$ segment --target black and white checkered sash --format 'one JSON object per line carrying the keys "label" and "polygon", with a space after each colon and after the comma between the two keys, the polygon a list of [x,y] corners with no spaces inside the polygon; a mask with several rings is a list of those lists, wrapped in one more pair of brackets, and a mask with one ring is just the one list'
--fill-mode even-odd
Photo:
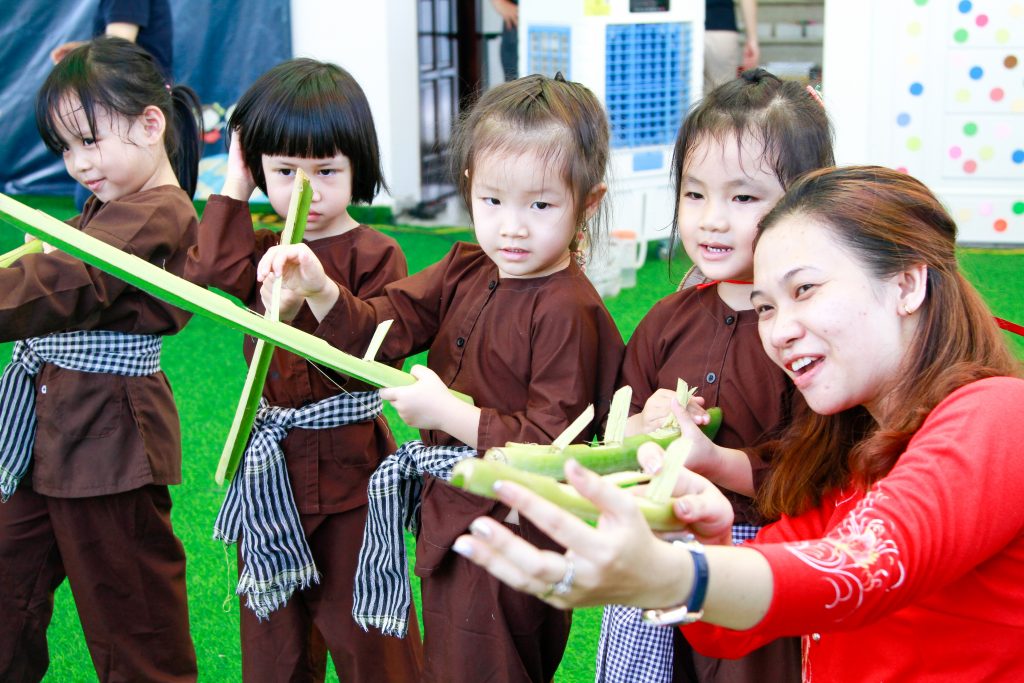
{"label": "black and white checkered sash", "polygon": [[301,408],[274,407],[262,399],[240,467],[232,481],[215,523],[214,538],[229,544],[241,541],[242,570],[236,592],[247,597],[246,604],[260,620],[268,618],[270,612],[284,605],[294,592],[319,581],[319,576],[303,531],[298,511],[291,488],[285,458],[280,443],[292,428],[321,430],[373,420],[382,413],[382,403],[378,391],[339,394]]}
{"label": "black and white checkered sash", "polygon": [[155,335],[137,335],[105,330],[65,332],[21,340],[15,343],[11,361],[0,378],[0,501],[6,501],[14,492],[30,465],[36,434],[35,389],[33,379],[47,363],[72,371],[130,376],[145,376],[159,372],[162,337]]}
{"label": "black and white checkered sash", "polygon": [[426,446],[421,440],[413,440],[402,445],[397,452],[387,457],[370,478],[368,490],[368,514],[355,577],[352,615],[355,621],[367,632],[372,625],[386,635],[404,638],[407,632],[411,592],[403,530],[403,526],[415,534],[418,525],[423,476],[428,474],[450,482],[453,465],[476,454],[476,450],[467,446]]}

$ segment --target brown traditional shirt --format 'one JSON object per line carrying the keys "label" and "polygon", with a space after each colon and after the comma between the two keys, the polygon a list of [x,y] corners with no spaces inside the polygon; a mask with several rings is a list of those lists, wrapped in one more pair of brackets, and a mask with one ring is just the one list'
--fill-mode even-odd
{"label": "brown traditional shirt", "polygon": [[[757,329],[757,316],[753,310],[733,311],[720,297],[715,286],[701,288],[691,287],[669,295],[657,303],[638,325],[628,343],[619,383],[633,387],[631,414],[641,411],[647,400],[659,388],[675,389],[680,377],[705,400],[705,407],[718,406],[723,410],[723,421],[715,442],[725,447],[736,448],[755,446],[777,436],[780,429],[789,423],[794,400],[799,400],[792,384],[781,369],[772,362],[764,352]],[[754,510],[750,499],[731,492],[726,492],[733,504],[738,524],[760,524],[764,521]],[[767,465],[752,456],[756,482],[760,480]]]}
{"label": "brown traditional shirt", "polygon": [[[292,429],[282,443],[292,488],[299,511],[305,514],[329,514],[354,508],[366,504],[366,482],[381,460],[396,449],[384,417],[374,421],[321,430]],[[216,287],[236,297],[258,313],[264,312],[255,268],[266,251],[279,243],[279,234],[268,230],[254,231],[248,204],[222,195],[212,195],[204,211],[195,248],[191,249],[185,277],[199,284]],[[371,228],[361,225],[343,234],[306,242],[331,278],[359,298],[379,295],[387,283],[407,275],[406,261],[396,241]],[[272,357],[263,394],[270,404],[295,409],[343,392],[369,391],[374,387],[320,367],[300,357],[277,348]],[[319,324],[309,308],[304,304],[290,324],[306,332],[315,332]],[[256,342],[248,336],[244,343],[245,357],[251,359]],[[355,353],[362,357],[369,336]]]}
{"label": "brown traditional shirt", "polygon": [[[30,479],[34,490],[43,495],[68,498],[106,495],[135,489],[148,484],[174,485],[181,482],[181,441],[179,420],[170,386],[163,372],[141,377],[79,372],[45,364],[35,379],[37,431]],[[7,269],[0,269],[0,338],[6,341],[72,330],[105,330],[144,335],[172,335],[181,330],[191,315],[60,251],[46,254],[27,255]],[[68,222],[87,234],[177,274],[183,273],[187,249],[195,239],[196,212],[187,194],[178,187],[164,185],[105,203],[92,197],[81,215]]]}
{"label": "brown traditional shirt", "polygon": [[[510,442],[549,443],[591,403],[599,416],[580,439],[589,440],[606,414],[624,348],[621,337],[604,304],[583,272],[573,262],[568,268],[545,277],[526,279],[500,278],[496,266],[477,245],[457,243],[443,260],[412,276],[386,286],[383,296],[362,301],[344,294],[322,322],[316,333],[347,352],[355,353],[382,319],[395,321],[381,349],[380,358],[396,360],[429,348],[428,364],[450,388],[471,395],[481,412],[478,434],[478,452]],[[417,568],[428,573],[474,517],[495,511],[496,504],[429,477],[423,497],[421,534],[417,548]],[[424,431],[420,434],[427,445],[460,443],[444,432]]]}

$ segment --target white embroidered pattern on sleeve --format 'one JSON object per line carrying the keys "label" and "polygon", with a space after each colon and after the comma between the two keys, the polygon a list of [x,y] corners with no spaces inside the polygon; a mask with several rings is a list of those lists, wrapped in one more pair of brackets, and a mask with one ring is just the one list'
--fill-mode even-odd
{"label": "white embroidered pattern on sleeve", "polygon": [[785,548],[804,563],[827,575],[826,579],[834,588],[834,598],[825,608],[832,609],[844,604],[851,612],[860,607],[867,592],[880,589],[892,590],[901,586],[906,576],[898,547],[891,536],[891,530],[885,520],[878,517],[874,507],[877,502],[887,497],[883,492],[876,488],[871,490],[850,514],[823,539],[785,544]]}

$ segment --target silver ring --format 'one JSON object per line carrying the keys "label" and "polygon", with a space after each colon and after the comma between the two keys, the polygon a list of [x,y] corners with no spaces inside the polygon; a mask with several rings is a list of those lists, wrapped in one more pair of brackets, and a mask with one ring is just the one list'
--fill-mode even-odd
{"label": "silver ring", "polygon": [[572,590],[575,577],[575,567],[573,562],[570,558],[566,558],[566,569],[562,578],[556,583],[552,585],[551,594],[559,596],[563,596],[567,594]]}

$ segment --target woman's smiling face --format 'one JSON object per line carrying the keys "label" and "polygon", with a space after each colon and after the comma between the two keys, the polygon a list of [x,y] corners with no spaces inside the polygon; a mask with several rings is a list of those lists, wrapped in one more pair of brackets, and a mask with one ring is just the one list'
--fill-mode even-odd
{"label": "woman's smiling face", "polygon": [[797,214],[782,218],[761,236],[755,251],[754,290],[750,298],[759,317],[759,331],[766,353],[791,377],[813,411],[827,416],[863,404],[877,420],[884,409],[884,400],[895,383],[910,342],[905,316],[900,315],[899,276],[879,280],[836,236],[835,232],[818,220]]}

